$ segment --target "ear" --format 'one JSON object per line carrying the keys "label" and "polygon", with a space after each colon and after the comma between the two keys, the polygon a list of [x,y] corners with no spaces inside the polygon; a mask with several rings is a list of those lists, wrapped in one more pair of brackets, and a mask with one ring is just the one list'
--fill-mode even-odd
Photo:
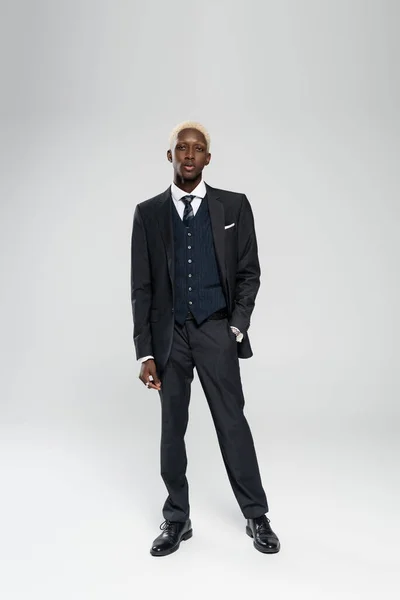
{"label": "ear", "polygon": [[167,152],[167,158],[169,162],[172,162],[172,154],[170,149],[168,149]]}
{"label": "ear", "polygon": [[210,163],[211,159],[211,153],[209,153],[206,159],[205,164],[206,166]]}

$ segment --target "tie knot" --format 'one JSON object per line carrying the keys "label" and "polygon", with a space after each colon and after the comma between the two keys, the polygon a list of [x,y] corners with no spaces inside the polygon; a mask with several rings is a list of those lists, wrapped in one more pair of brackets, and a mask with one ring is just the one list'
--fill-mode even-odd
{"label": "tie knot", "polygon": [[189,205],[191,203],[195,196],[193,195],[186,195],[181,198],[181,200],[187,205]]}

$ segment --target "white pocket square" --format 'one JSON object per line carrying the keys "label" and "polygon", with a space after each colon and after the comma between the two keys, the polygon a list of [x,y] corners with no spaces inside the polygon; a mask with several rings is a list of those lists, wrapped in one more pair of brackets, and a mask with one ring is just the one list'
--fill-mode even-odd
{"label": "white pocket square", "polygon": [[231,223],[233,224],[230,224],[226,226],[225,225],[225,229],[227,229],[232,227],[236,224],[235,223]]}

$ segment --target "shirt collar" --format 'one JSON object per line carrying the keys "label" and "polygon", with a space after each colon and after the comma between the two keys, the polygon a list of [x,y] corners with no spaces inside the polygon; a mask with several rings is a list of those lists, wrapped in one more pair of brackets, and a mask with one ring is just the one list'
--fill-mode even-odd
{"label": "shirt collar", "polygon": [[[184,196],[188,195],[188,193],[181,189],[173,182],[171,186],[171,191],[172,197],[175,201],[179,201]],[[204,198],[206,194],[206,188],[203,178],[200,182],[192,192],[190,192],[190,195],[195,196],[200,198]]]}

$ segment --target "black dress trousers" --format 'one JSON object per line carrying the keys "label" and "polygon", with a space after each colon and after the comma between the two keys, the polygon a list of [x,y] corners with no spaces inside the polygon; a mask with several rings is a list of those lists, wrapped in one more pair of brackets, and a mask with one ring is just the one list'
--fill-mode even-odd
{"label": "black dress trousers", "polygon": [[255,518],[268,512],[267,498],[263,489],[251,431],[243,412],[245,402],[242,387],[235,334],[231,331],[227,317],[220,319],[210,319],[199,325],[193,320],[186,320],[182,326],[175,322],[171,353],[165,368],[160,377],[162,385],[159,393],[161,401],[161,475],[168,491],[168,495],[163,508],[163,518],[175,521],[184,521],[190,516],[188,485],[186,476],[187,458],[184,438],[188,422],[188,413],[193,372],[195,366],[209,406],[217,434],[220,448],[230,483],[241,510],[245,518]]}

